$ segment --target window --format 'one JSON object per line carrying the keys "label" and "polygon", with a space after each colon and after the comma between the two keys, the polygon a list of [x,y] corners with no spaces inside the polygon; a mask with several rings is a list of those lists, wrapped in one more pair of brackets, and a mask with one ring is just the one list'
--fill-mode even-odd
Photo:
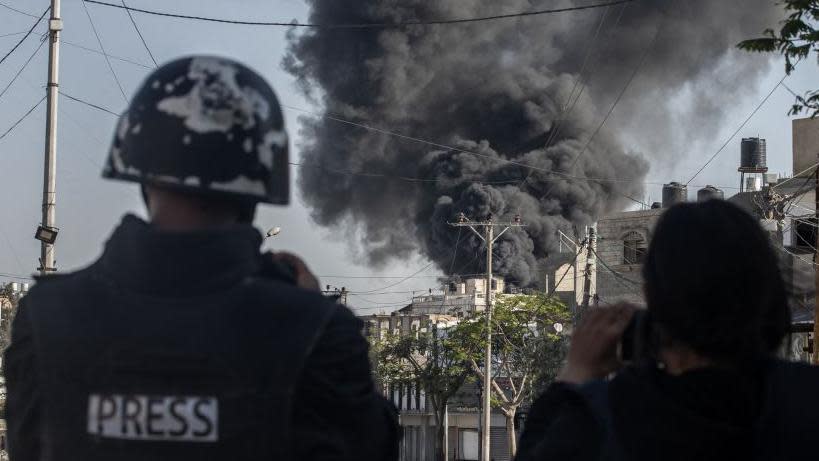
{"label": "window", "polygon": [[629,232],[623,239],[623,264],[629,265],[642,264],[644,261],[646,253],[646,242],[640,234],[636,232]]}

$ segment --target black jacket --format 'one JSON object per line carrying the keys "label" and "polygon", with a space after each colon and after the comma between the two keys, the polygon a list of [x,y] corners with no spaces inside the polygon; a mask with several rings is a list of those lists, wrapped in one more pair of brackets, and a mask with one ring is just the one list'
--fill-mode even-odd
{"label": "black jacket", "polygon": [[361,334],[361,322],[348,310],[316,293],[292,286],[289,274],[259,253],[261,237],[251,226],[192,233],[163,233],[128,215],[109,240],[102,257],[88,268],[72,274],[50,276],[40,280],[21,302],[12,329],[12,343],[5,356],[9,450],[12,460],[125,459],[300,459],[309,460],[396,459],[397,427],[393,408],[374,390],[368,359],[368,346]]}
{"label": "black jacket", "polygon": [[517,461],[552,460],[638,460],[813,459],[816,436],[813,428],[819,427],[819,369],[805,364],[770,360],[747,372],[734,372],[712,369],[695,370],[674,378],[652,367],[623,369],[612,381],[599,381],[580,386],[555,383],[536,401],[529,413],[517,456]]}

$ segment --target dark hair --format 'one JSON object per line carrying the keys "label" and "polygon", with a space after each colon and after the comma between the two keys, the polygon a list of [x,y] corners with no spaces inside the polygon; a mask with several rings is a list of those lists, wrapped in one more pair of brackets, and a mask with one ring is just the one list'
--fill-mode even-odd
{"label": "dark hair", "polygon": [[789,330],[790,315],[785,284],[779,269],[779,261],[768,236],[754,217],[729,202],[715,199],[700,203],[684,203],[669,208],[661,217],[655,229],[643,269],[649,317],[669,338],[683,343],[702,355],[713,359],[734,362],[757,358],[776,352]]}

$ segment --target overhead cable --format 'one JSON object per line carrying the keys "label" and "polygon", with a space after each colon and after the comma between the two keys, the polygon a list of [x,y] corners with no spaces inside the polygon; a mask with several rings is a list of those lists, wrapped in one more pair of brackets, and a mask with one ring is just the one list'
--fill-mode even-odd
{"label": "overhead cable", "polygon": [[82,4],[91,26],[93,32],[104,57],[108,67],[125,101],[126,105],[130,102],[117,75],[112,66],[96,28],[92,18],[84,2]]}
{"label": "overhead cable", "polygon": [[43,39],[33,53],[29,57],[17,72],[14,76],[2,90],[0,90],[0,99],[4,95],[25,69],[42,47],[46,40]]}
{"label": "overhead cable", "polygon": [[146,42],[136,22],[126,4],[125,0],[121,0],[122,4],[133,26],[143,45],[151,59],[155,67],[158,67],[158,64]]}
{"label": "overhead cable", "polygon": [[687,186],[692,181],[717,157],[739,133],[763,106],[788,77],[787,73],[770,91],[745,119],[739,126],[725,141],[720,147],[697,171],[686,183]]}
{"label": "overhead cable", "polygon": [[113,111],[100,106],[81,99],[68,94],[62,91],[59,91],[59,94],[69,99],[74,101],[85,105],[103,112],[119,117],[120,115]]}
{"label": "overhead cable", "polygon": [[124,57],[119,56],[101,52],[101,51],[61,39],[61,44],[67,45],[88,51],[94,53],[105,56],[109,58],[117,60],[139,66],[148,69],[153,69],[153,67],[144,64]]}
{"label": "overhead cable", "polygon": [[552,14],[592,9],[627,3],[636,0],[620,0],[594,4],[554,9],[538,10],[472,18],[461,18],[419,21],[406,21],[390,23],[362,23],[328,24],[289,22],[265,22],[236,20],[177,14],[130,7],[96,0],[83,0],[83,3],[90,3],[158,16],[238,25],[261,26],[299,27],[308,28],[341,29],[375,29],[402,28],[411,26],[461,24]]}
{"label": "overhead cable", "polygon": [[31,107],[28,111],[0,136],[0,141],[4,138],[10,133],[26,118],[47,98],[44,95],[35,105]]}
{"label": "overhead cable", "polygon": [[0,65],[23,43],[27,39],[49,11],[50,11],[50,5],[42,14],[21,39],[0,59]]}
{"label": "overhead cable", "polygon": [[33,18],[37,18],[37,16],[31,13],[20,10],[6,4],[2,2],[0,2],[0,7],[3,7],[7,9],[23,15],[28,16]]}

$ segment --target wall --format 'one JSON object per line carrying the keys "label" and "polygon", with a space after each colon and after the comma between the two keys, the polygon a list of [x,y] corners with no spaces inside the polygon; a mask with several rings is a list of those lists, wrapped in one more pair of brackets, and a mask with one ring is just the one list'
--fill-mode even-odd
{"label": "wall", "polygon": [[597,293],[601,303],[605,304],[623,300],[640,304],[644,303],[642,291],[641,264],[626,264],[624,260],[624,237],[631,232],[635,232],[643,236],[646,247],[650,241],[653,230],[664,209],[652,209],[617,213],[604,218],[599,221],[597,226],[598,238],[598,246],[597,253],[600,259],[597,264]]}
{"label": "wall", "polygon": [[819,118],[814,119],[806,118],[793,120],[792,125],[793,147],[793,171],[795,175],[809,168],[818,162],[817,154],[819,154]]}

